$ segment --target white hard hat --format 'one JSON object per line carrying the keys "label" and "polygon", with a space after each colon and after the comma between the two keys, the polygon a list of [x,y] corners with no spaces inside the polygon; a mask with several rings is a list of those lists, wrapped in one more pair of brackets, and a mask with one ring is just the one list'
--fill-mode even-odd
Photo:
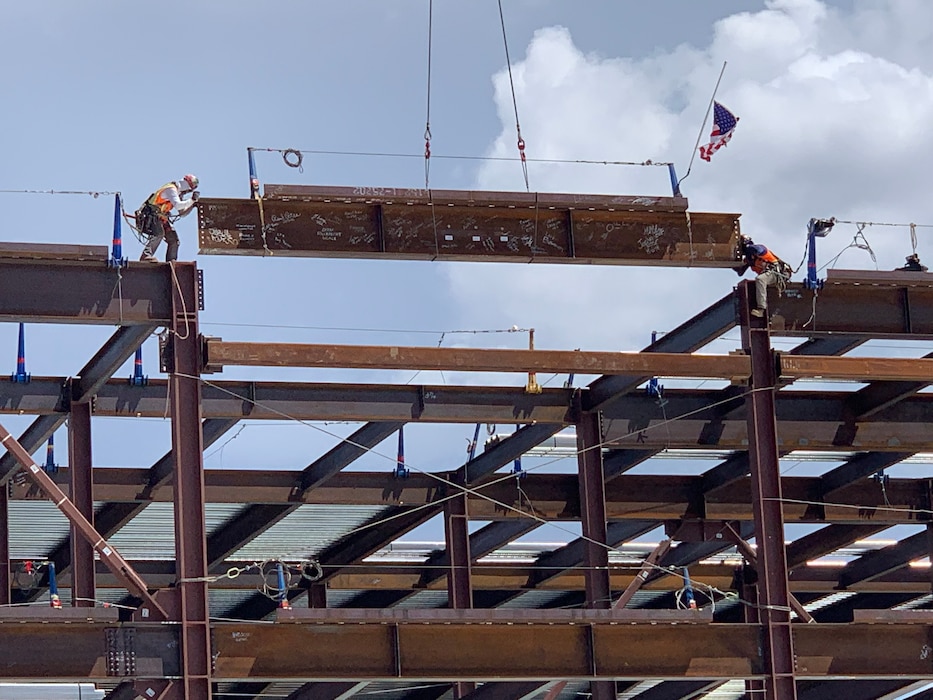
{"label": "white hard hat", "polygon": [[188,185],[189,189],[193,191],[197,188],[199,184],[199,180],[197,176],[193,174],[187,174],[183,177],[183,181]]}

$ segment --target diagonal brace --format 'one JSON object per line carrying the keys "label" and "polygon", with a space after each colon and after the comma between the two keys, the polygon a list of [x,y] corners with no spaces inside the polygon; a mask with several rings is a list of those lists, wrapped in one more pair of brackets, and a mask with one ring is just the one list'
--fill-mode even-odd
{"label": "diagonal brace", "polygon": [[0,441],[6,448],[25,468],[25,473],[57,507],[99,554],[100,558],[115,576],[127,589],[130,593],[142,599],[144,606],[150,608],[150,615],[156,619],[167,620],[168,614],[149,592],[145,583],[122,556],[101,536],[54,482],[34,461],[31,456],[15,438],[0,423]]}

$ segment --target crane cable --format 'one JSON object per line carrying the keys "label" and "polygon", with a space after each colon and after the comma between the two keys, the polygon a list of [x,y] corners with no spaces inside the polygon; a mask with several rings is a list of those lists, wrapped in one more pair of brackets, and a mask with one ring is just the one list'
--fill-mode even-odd
{"label": "crane cable", "polygon": [[427,76],[426,125],[424,134],[425,142],[425,149],[424,153],[425,163],[425,189],[430,189],[429,184],[430,159],[431,153],[430,144],[432,136],[430,126],[431,81],[432,53],[433,13],[433,0],[429,0],[428,37]]}
{"label": "crane cable", "polygon": [[530,192],[527,164],[525,150],[525,143],[521,134],[519,116],[509,53],[506,28],[501,0],[498,0],[498,6],[503,37],[509,79],[514,112],[516,120],[517,141],[517,145],[520,156],[526,188],[526,191]]}

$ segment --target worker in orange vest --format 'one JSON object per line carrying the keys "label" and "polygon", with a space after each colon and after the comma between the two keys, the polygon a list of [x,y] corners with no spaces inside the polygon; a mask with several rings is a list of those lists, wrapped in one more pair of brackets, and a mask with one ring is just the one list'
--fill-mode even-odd
{"label": "worker in orange vest", "polygon": [[752,316],[763,317],[767,314],[767,286],[776,286],[782,293],[792,273],[792,268],[777,256],[764,245],[754,243],[751,238],[743,237],[741,249],[743,262],[743,266],[735,269],[741,277],[750,267],[757,275],[755,284],[756,290],[756,307],[751,310]]}
{"label": "worker in orange vest", "polygon": [[[155,251],[164,239],[166,243],[166,262],[176,260],[179,247],[179,238],[171,222],[189,214],[199,199],[197,189],[199,181],[195,175],[188,174],[176,182],[170,182],[164,185],[151,194],[136,213],[136,224],[138,232],[147,240],[139,261],[156,262]],[[185,200],[184,195],[190,192],[191,196]]]}

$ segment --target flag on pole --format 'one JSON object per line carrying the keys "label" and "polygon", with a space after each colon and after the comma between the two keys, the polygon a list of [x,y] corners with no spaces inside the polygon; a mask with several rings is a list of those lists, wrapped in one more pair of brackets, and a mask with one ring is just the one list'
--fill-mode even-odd
{"label": "flag on pole", "polygon": [[699,148],[701,159],[709,162],[712,155],[720,148],[726,145],[731,138],[739,118],[735,116],[726,108],[718,102],[714,102],[714,113],[713,118],[714,124],[709,143]]}

